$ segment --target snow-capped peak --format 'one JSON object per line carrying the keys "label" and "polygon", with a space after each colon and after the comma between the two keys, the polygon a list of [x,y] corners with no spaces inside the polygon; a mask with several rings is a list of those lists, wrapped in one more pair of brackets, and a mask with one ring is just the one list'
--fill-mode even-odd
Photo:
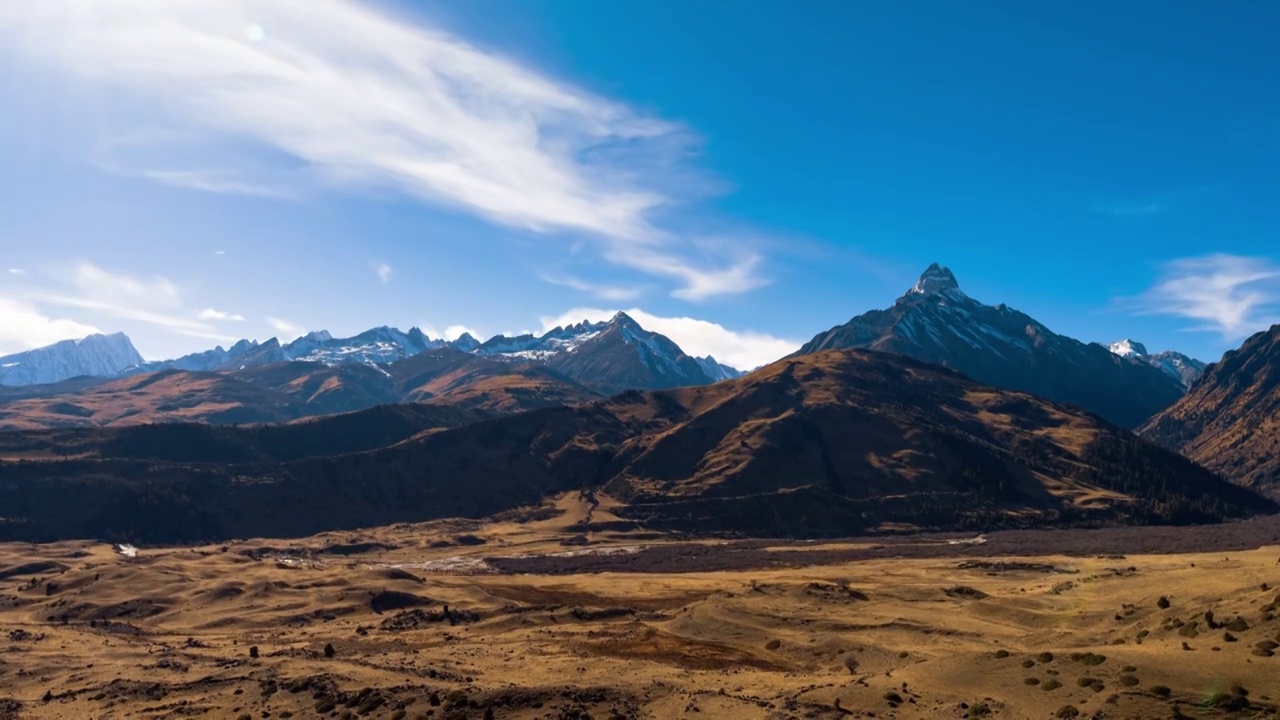
{"label": "snow-capped peak", "polygon": [[1111,343],[1108,346],[1111,352],[1122,357],[1140,357],[1147,356],[1149,353],[1142,343],[1128,339],[1125,339],[1120,341]]}
{"label": "snow-capped peak", "polygon": [[77,340],[66,340],[44,347],[0,358],[0,385],[24,385],[56,382],[79,376],[91,376],[110,377],[145,362],[123,332],[110,335],[96,334]]}
{"label": "snow-capped peak", "polygon": [[908,291],[907,295],[941,296],[953,299],[963,299],[967,297],[960,289],[958,282],[953,273],[947,268],[933,263],[922,274],[912,288]]}

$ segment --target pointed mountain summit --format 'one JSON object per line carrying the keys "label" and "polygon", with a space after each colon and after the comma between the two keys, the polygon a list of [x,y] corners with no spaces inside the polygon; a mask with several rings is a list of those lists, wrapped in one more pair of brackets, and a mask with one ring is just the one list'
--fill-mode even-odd
{"label": "pointed mountain summit", "polygon": [[94,334],[78,340],[64,340],[51,345],[11,355],[0,357],[0,385],[25,385],[53,383],[81,376],[112,377],[132,367],[142,365],[144,360],[124,333],[115,333],[110,335]]}
{"label": "pointed mountain summit", "polygon": [[950,269],[933,262],[922,274],[914,286],[908,291],[907,296],[916,295],[932,296],[936,295],[959,300],[968,299],[962,291],[956,278]]}
{"label": "pointed mountain summit", "polygon": [[700,359],[689,356],[674,342],[665,336],[646,330],[633,318],[624,312],[618,312],[606,322],[594,322],[584,319],[581,323],[555,327],[541,336],[523,335],[515,337],[497,336],[482,344],[474,353],[482,356],[511,361],[543,361],[550,368],[594,391],[605,394],[613,394],[628,390],[652,390],[709,384],[741,375],[736,369],[721,364],[709,357]]}
{"label": "pointed mountain summit", "polygon": [[1038,321],[1004,305],[988,306],[964,294],[952,271],[935,263],[929,266],[914,285],[888,309],[870,311],[816,336],[795,353],[799,356],[830,349],[860,348],[895,353],[952,368],[982,383],[1006,389],[1027,391],[1052,400],[1076,404],[1128,429],[1178,400],[1184,388],[1176,378],[1151,365],[1125,360],[1099,344],[1088,344],[1054,333]]}

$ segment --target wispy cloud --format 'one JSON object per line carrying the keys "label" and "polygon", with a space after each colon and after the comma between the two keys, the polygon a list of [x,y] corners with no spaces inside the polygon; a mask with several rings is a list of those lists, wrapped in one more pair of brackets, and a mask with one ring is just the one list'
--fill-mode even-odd
{"label": "wispy cloud", "polygon": [[1207,256],[1175,260],[1164,265],[1157,284],[1138,297],[1124,301],[1138,313],[1176,316],[1196,321],[1188,330],[1217,332],[1227,339],[1237,339],[1280,321],[1280,266],[1267,258],[1214,254]]}
{"label": "wispy cloud", "polygon": [[203,320],[218,321],[230,321],[241,322],[245,320],[244,316],[237,314],[211,308],[207,308],[198,313],[198,318]]}
{"label": "wispy cloud", "polygon": [[[687,161],[698,140],[687,128],[557,80],[421,22],[410,23],[355,0],[258,0],[254,2],[141,0],[46,0],[0,5],[0,42],[68,74],[121,92],[94,96],[128,104],[124,111],[182,135],[196,135],[202,147],[223,141],[236,147],[256,146],[286,155],[332,185],[384,188],[482,217],[491,222],[536,232],[590,238],[607,261],[678,283],[674,296],[694,300],[758,288],[761,255],[741,242],[729,252],[705,252],[695,234],[655,221],[656,210],[687,201],[699,172]],[[158,181],[217,192],[268,195],[278,191],[270,172],[242,176],[208,167],[203,160],[195,167],[151,165],[136,172]]]}
{"label": "wispy cloud", "polygon": [[620,301],[626,301],[633,300],[641,296],[644,292],[642,288],[599,284],[589,282],[570,276],[562,276],[543,274],[542,278],[545,282],[569,288],[592,295],[603,300]]}
{"label": "wispy cloud", "polygon": [[26,270],[19,268],[8,268],[7,272],[12,275],[26,275]]}
{"label": "wispy cloud", "polygon": [[299,326],[291,322],[278,318],[269,316],[265,318],[268,325],[281,336],[280,340],[290,341],[299,337],[305,334],[306,330]]}
{"label": "wispy cloud", "polygon": [[392,278],[393,270],[389,264],[385,263],[375,263],[371,266],[378,279],[384,284],[388,284]]}
{"label": "wispy cloud", "polygon": [[11,298],[0,297],[0,354],[43,346],[65,339],[84,337],[101,331],[96,327],[69,319],[51,317],[32,304]]}
{"label": "wispy cloud", "polygon": [[28,300],[43,305],[77,309],[110,318],[147,323],[177,334],[217,340],[236,340],[231,336],[219,332],[215,326],[185,307],[180,289],[176,283],[164,277],[140,278],[107,270],[87,261],[77,262],[68,272],[54,273],[52,284],[33,290],[26,296]]}
{"label": "wispy cloud", "polygon": [[[687,353],[696,356],[712,355],[718,361],[743,370],[749,370],[774,361],[797,350],[803,343],[753,331],[734,331],[709,321],[686,317],[659,317],[638,308],[624,311],[646,329],[669,337]],[[555,327],[579,323],[584,320],[599,322],[610,319],[617,313],[617,309],[575,308],[557,316],[540,318],[544,332]]]}
{"label": "wispy cloud", "polygon": [[469,334],[474,338],[479,339],[482,337],[479,331],[462,325],[453,325],[446,328],[443,334],[444,339],[451,341],[456,340],[465,334]]}

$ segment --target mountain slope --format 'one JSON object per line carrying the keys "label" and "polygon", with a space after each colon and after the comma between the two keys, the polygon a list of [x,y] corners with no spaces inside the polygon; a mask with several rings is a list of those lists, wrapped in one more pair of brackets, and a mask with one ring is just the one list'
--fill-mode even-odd
{"label": "mountain slope", "polygon": [[110,425],[161,422],[203,422],[219,424],[284,422],[309,414],[305,402],[283,393],[272,391],[220,373],[168,370],[123,378],[95,385],[84,391],[18,399],[0,404],[0,429],[13,430],[59,427],[97,427]]}
{"label": "mountain slope", "polygon": [[34,539],[84,536],[159,542],[245,536],[305,535],[324,530],[456,516],[483,516],[570,490],[603,490],[625,502],[616,512],[654,528],[816,537],[913,528],[975,530],[1014,526],[1209,522],[1277,510],[1277,505],[1221,480],[1193,463],[1072,407],[980,385],[956,373],[902,356],[855,351],[825,352],[779,362],[743,378],[713,385],[650,393],[631,392],[582,406],[551,408],[434,431],[380,450],[284,463],[159,462],[135,459],[140,456],[0,464],[0,507],[7,508],[0,537]]}
{"label": "mountain slope", "polygon": [[651,390],[709,384],[715,381],[705,370],[702,362],[685,354],[674,342],[662,335],[647,331],[626,314],[619,312],[597,332],[572,350],[552,356],[546,361],[549,367],[601,393],[612,394],[630,389]]}
{"label": "mountain slope", "polygon": [[79,340],[65,340],[52,345],[6,356],[0,358],[0,385],[15,386],[58,382],[80,376],[110,377],[143,363],[143,359],[123,332],[110,335],[94,334]]}
{"label": "mountain slope", "polygon": [[1190,388],[1203,372],[1207,364],[1175,351],[1165,351],[1154,354],[1149,354],[1144,344],[1127,339],[1108,345],[1109,350],[1118,356],[1145,363],[1161,370],[1175,379],[1185,388]]}
{"label": "mountain slope", "polygon": [[1254,334],[1239,349],[1228,352],[1219,362],[1210,365],[1184,398],[1152,418],[1138,430],[1142,436],[1181,453],[1238,484],[1280,496],[1280,325],[1275,325],[1268,331]]}
{"label": "mountain slope", "polygon": [[650,390],[707,384],[741,376],[738,370],[720,363],[710,356],[699,358],[689,356],[675,343],[665,336],[646,330],[625,313],[619,312],[607,322],[587,322],[553,329],[541,336],[523,335],[515,337],[497,336],[480,345],[473,353],[490,359],[525,362],[545,362],[548,367],[598,393],[611,394],[631,389]]}
{"label": "mountain slope", "polygon": [[1123,427],[1132,428],[1173,403],[1184,393],[1180,383],[1159,369],[1120,357],[1101,346],[1058,335],[1030,317],[1002,304],[992,308],[964,295],[951,271],[934,263],[923,273],[918,282],[888,309],[870,311],[813,338],[795,354],[802,355],[829,349],[858,348],[900,354],[955,369],[978,381],[998,387],[1029,392],[1051,400],[1074,403]]}

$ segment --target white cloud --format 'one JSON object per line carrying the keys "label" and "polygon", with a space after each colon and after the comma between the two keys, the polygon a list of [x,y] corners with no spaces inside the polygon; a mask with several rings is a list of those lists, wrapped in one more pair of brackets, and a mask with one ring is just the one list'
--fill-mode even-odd
{"label": "white cloud", "polygon": [[[45,0],[0,4],[0,41],[29,59],[117,92],[92,95],[121,105],[116,116],[143,117],[153,134],[189,138],[201,159],[193,169],[155,161],[131,174],[209,191],[269,195],[293,190],[276,172],[246,160],[231,171],[211,168],[209,161],[230,162],[209,151],[213,146],[265,148],[301,161],[306,169],[289,175],[316,175],[334,185],[386,188],[524,230],[593,238],[609,262],[679,282],[675,296],[693,300],[757,288],[760,256],[746,248],[709,254],[693,236],[653,223],[653,211],[694,196],[688,159],[696,138],[685,128],[552,78],[430,26],[406,22],[356,0],[111,0]],[[166,151],[181,158],[180,147]]]}
{"label": "white cloud", "polygon": [[1176,316],[1198,321],[1190,330],[1219,332],[1225,339],[1238,339],[1280,321],[1280,266],[1265,258],[1215,254],[1201,257],[1176,260],[1165,264],[1158,283],[1130,303],[1138,313]]}
{"label": "white cloud", "polygon": [[384,285],[390,282],[393,272],[392,267],[386,263],[374,263],[372,268],[379,279]]}
{"label": "white cloud", "polygon": [[29,303],[9,298],[0,298],[0,352],[18,351],[48,345],[65,339],[78,338],[101,332],[98,328],[69,319],[59,318],[51,318]]}
{"label": "white cloud", "polygon": [[542,279],[546,282],[584,292],[604,300],[621,301],[634,300],[644,293],[642,288],[615,286],[591,283],[580,279],[568,276],[561,276],[543,275]]}
{"label": "white cloud", "polygon": [[[667,336],[689,354],[695,356],[711,355],[721,362],[742,370],[750,370],[777,360],[799,348],[802,343],[752,331],[732,331],[718,324],[703,320],[685,317],[659,317],[638,308],[624,311],[646,329]],[[611,318],[619,311],[591,308],[575,308],[555,317],[540,318],[544,332],[558,326],[564,326],[584,321],[601,322]]]}
{"label": "white cloud", "polygon": [[14,275],[26,275],[26,270],[19,268],[9,268],[7,273]]}
{"label": "white cloud", "polygon": [[453,325],[446,328],[443,334],[443,338],[450,341],[456,340],[464,334],[470,334],[473,338],[480,339],[481,335],[478,331],[468,327],[460,325]]}
{"label": "white cloud", "polygon": [[240,322],[245,320],[244,316],[237,314],[218,310],[211,308],[206,308],[198,314],[198,319],[213,321],[231,321]]}
{"label": "white cloud", "polygon": [[305,334],[306,330],[295,324],[285,320],[269,316],[264,319],[276,332],[280,334],[280,339],[285,342],[293,340]]}
{"label": "white cloud", "polygon": [[105,270],[90,262],[81,261],[75,264],[68,273],[54,273],[58,284],[29,293],[28,299],[37,304],[79,309],[114,319],[135,321],[154,325],[173,333],[209,339],[230,341],[236,338],[218,332],[215,326],[195,317],[193,311],[184,307],[181,292],[177,284],[162,276],[144,279]]}

